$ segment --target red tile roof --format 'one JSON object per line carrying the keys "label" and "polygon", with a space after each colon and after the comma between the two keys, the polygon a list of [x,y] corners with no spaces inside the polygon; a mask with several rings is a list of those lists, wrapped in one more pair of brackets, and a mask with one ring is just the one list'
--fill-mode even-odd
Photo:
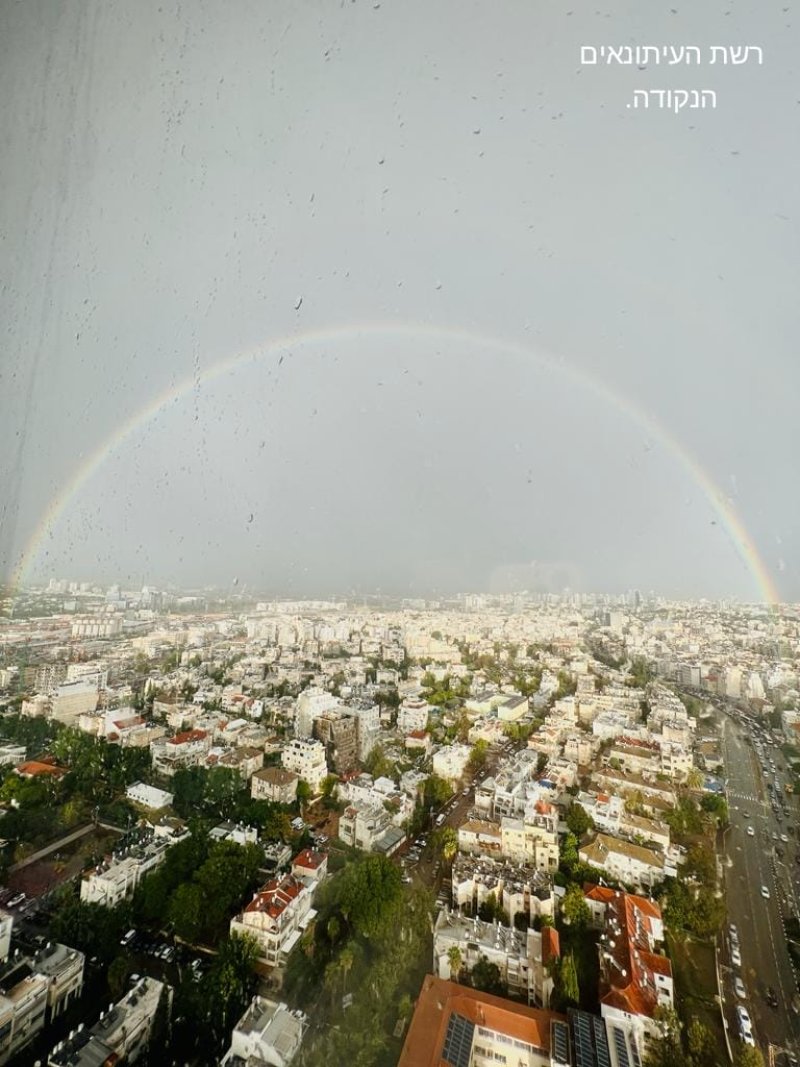
{"label": "red tile roof", "polygon": [[280,878],[273,879],[254,895],[253,899],[244,909],[244,913],[265,912],[273,919],[277,919],[290,904],[300,895],[304,887],[293,875],[286,875]]}
{"label": "red tile roof", "polygon": [[43,760],[41,761],[28,761],[21,764],[16,767],[17,773],[23,776],[34,777],[44,775],[48,775],[56,777],[63,777],[67,772],[61,768],[48,761]]}
{"label": "red tile roof", "polygon": [[292,861],[293,866],[300,866],[315,870],[321,866],[326,861],[327,857],[324,853],[317,852],[307,848],[301,851]]}
{"label": "red tile roof", "polygon": [[397,1067],[447,1067],[442,1057],[443,1045],[451,1015],[456,1014],[480,1026],[534,1046],[549,1055],[551,1044],[551,1026],[554,1021],[566,1021],[566,1017],[556,1013],[529,1007],[428,975],[424,981]]}
{"label": "red tile roof", "polygon": [[669,959],[655,952],[654,924],[661,921],[661,911],[654,902],[646,898],[599,886],[585,888],[585,897],[606,905],[604,933],[601,937],[601,949],[613,958],[601,961],[600,1003],[631,1014],[648,1016],[652,1018],[659,1003],[655,975],[671,977],[672,973]]}
{"label": "red tile roof", "polygon": [[558,931],[554,927],[546,926],[542,928],[542,962],[546,965],[556,959],[560,958],[560,939]]}
{"label": "red tile roof", "polygon": [[198,730],[189,730],[177,734],[172,738],[168,739],[167,743],[174,745],[184,744],[190,742],[204,740],[208,735],[206,731]]}

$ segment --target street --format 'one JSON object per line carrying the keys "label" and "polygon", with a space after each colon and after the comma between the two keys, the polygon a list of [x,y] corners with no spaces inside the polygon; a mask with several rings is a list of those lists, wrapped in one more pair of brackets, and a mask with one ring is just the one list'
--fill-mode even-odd
{"label": "street", "polygon": [[[734,967],[731,958],[731,940],[726,932],[720,956],[726,1014],[732,1046],[739,1041],[734,1007],[741,1002],[733,990],[734,977],[740,973],[747,992],[747,1003],[758,1043],[766,1055],[769,1044],[797,1051],[800,1034],[800,1024],[793,1006],[796,1002],[797,981],[788,951],[784,922],[787,915],[787,895],[794,909],[794,889],[788,876],[786,864],[794,871],[795,839],[789,838],[782,863],[775,854],[775,845],[784,831],[771,809],[758,759],[752,746],[741,735],[746,728],[723,716],[723,756],[726,767],[730,825],[724,836],[727,863],[725,872],[729,921],[738,927],[742,969]],[[778,1007],[772,1009],[765,998],[769,986],[776,992]],[[766,886],[770,896],[768,900],[762,897],[762,886]],[[748,834],[748,826],[753,826],[753,835]]]}

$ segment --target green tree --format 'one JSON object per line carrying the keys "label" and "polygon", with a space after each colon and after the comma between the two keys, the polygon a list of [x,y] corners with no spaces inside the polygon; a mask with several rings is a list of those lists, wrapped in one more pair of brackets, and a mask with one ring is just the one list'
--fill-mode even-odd
{"label": "green tree", "polygon": [[499,967],[482,955],[472,969],[470,976],[470,983],[474,988],[483,992],[499,996],[506,996],[507,988],[503,981]]}
{"label": "green tree", "polygon": [[457,945],[452,945],[448,951],[448,958],[450,970],[450,976],[453,981],[458,981],[463,961],[461,951]]}
{"label": "green tree", "polygon": [[132,961],[127,955],[120,955],[115,958],[109,966],[107,974],[107,981],[110,995],[114,1001],[120,1000],[127,987],[129,977],[132,972]]}
{"label": "green tree", "polygon": [[690,1023],[687,1030],[687,1043],[690,1056],[691,1067],[716,1067],[717,1061],[717,1049],[714,1035],[708,1027],[698,1019],[693,1019]]}
{"label": "green tree", "polygon": [[458,851],[458,838],[456,830],[449,826],[444,826],[434,831],[431,837],[431,845],[434,852],[439,854],[446,863],[450,863],[455,857]]}
{"label": "green tree", "polygon": [[479,774],[485,769],[488,758],[489,743],[483,739],[479,739],[474,743],[468,762],[468,769],[475,774]]}
{"label": "green tree", "polygon": [[255,939],[247,935],[241,936],[234,935],[222,942],[217,956],[202,985],[201,997],[204,1010],[203,1017],[218,1044],[228,1039],[232,1028],[249,1003],[257,986],[255,966],[259,957],[259,946]]}
{"label": "green tree", "polygon": [[577,1007],[580,1000],[580,994],[577,970],[574,957],[571,952],[562,958],[558,967],[556,988],[557,1000],[562,1011],[569,1007]]}
{"label": "green tree", "polygon": [[567,889],[561,904],[561,913],[565,923],[578,930],[583,930],[588,926],[591,920],[591,912],[582,889],[579,885],[572,884]]}
{"label": "green tree", "polygon": [[435,774],[431,774],[425,781],[423,785],[423,803],[425,807],[430,807],[439,808],[452,797],[452,790],[448,782]]}
{"label": "green tree", "polygon": [[338,907],[351,929],[357,934],[367,939],[377,937],[385,927],[389,917],[395,915],[402,902],[402,881],[399,869],[386,857],[379,855],[369,855],[358,862],[348,865],[337,878],[336,899]]}
{"label": "green tree", "polygon": [[304,779],[300,779],[297,784],[296,797],[301,817],[305,818],[305,810],[308,803],[314,795],[310,785]]}
{"label": "green tree", "polygon": [[660,1026],[661,1036],[652,1042],[645,1060],[645,1067],[680,1067],[687,1061],[681,1045],[680,1034],[680,1026],[677,1015],[673,1009],[659,1006],[656,1010],[654,1017]]}
{"label": "green tree", "polygon": [[191,943],[195,943],[199,939],[206,924],[205,905],[206,901],[203,891],[199,885],[193,882],[187,882],[177,887],[171,897],[169,905],[168,916],[174,927],[176,934],[181,938]]}
{"label": "green tree", "polygon": [[761,1052],[757,1048],[746,1045],[742,1045],[737,1050],[734,1061],[735,1067],[764,1067],[764,1060]]}
{"label": "green tree", "polygon": [[566,816],[566,822],[570,831],[579,839],[590,830],[594,828],[594,823],[591,817],[586,811],[581,804],[573,801],[568,810]]}

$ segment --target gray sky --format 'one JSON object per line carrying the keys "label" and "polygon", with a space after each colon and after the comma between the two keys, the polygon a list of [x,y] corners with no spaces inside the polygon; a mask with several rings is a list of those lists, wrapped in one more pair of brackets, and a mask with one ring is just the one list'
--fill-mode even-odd
{"label": "gray sky", "polygon": [[[242,582],[271,592],[437,591],[508,586],[653,589],[670,594],[757,596],[757,583],[690,463],[726,494],[784,599],[800,597],[797,456],[799,244],[798,35],[791,6],[733,1],[678,7],[622,2],[561,6],[522,0],[231,0],[227,3],[5,0],[0,4],[2,373],[0,565],[11,575],[49,509],[55,517],[24,575],[158,582]],[[582,66],[583,45],[698,45],[701,65]],[[627,108],[635,88],[714,89],[717,109]],[[75,477],[130,420],[183,380],[191,384],[182,397],[130,432],[71,494]],[[764,62],[709,66],[709,45],[760,45]],[[406,330],[346,335],[345,326],[392,322]],[[205,377],[216,363],[254,353],[227,374]],[[303,335],[334,330],[328,341],[303,342]],[[264,354],[272,338],[297,340]]]}

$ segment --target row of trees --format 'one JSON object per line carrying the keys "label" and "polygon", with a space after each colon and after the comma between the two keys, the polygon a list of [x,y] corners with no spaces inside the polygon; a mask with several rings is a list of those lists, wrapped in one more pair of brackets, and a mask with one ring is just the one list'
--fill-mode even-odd
{"label": "row of trees", "polygon": [[179,937],[191,943],[215,944],[226,933],[230,918],[259,883],[258,872],[264,856],[256,845],[241,845],[228,841],[213,841],[195,825],[192,835],[169,850],[163,863],[140,884],[133,898],[133,914],[135,921],[160,929],[171,927]]}
{"label": "row of trees", "polygon": [[[63,776],[43,775],[24,780],[10,768],[6,769],[0,788],[0,803],[8,808],[3,825],[3,836],[14,844],[14,859],[21,859],[26,853],[89,820],[97,810],[101,816],[107,815],[113,805],[119,807],[115,814],[124,818],[134,811],[120,797],[127,785],[147,775],[150,768],[150,755],[147,749],[125,748],[96,739],[75,729],[52,723],[28,730],[11,717],[4,720],[4,731],[19,740],[28,736],[29,752],[37,755],[47,751],[67,773]],[[43,720],[27,720],[37,724]]]}
{"label": "row of trees", "polygon": [[[672,1009],[659,1008],[656,1015],[662,1034],[661,1038],[652,1043],[645,1061],[645,1067],[719,1067],[719,1047],[714,1035],[700,1019],[692,1019],[684,1032],[676,1013]],[[733,1067],[764,1067],[764,1061],[759,1049],[740,1043],[735,1050]]]}
{"label": "row of trees", "polygon": [[398,868],[383,856],[371,855],[354,858],[334,879],[320,887],[315,902],[319,915],[293,952],[288,963],[285,988],[291,1000],[312,1014],[317,1022],[316,1035],[309,1038],[299,1053],[299,1067],[318,1067],[332,1063],[348,1063],[362,1067],[396,1061],[398,1049],[392,1048],[392,1036],[398,1017],[411,1015],[413,994],[417,993],[430,951],[431,894],[420,886],[404,888]]}

